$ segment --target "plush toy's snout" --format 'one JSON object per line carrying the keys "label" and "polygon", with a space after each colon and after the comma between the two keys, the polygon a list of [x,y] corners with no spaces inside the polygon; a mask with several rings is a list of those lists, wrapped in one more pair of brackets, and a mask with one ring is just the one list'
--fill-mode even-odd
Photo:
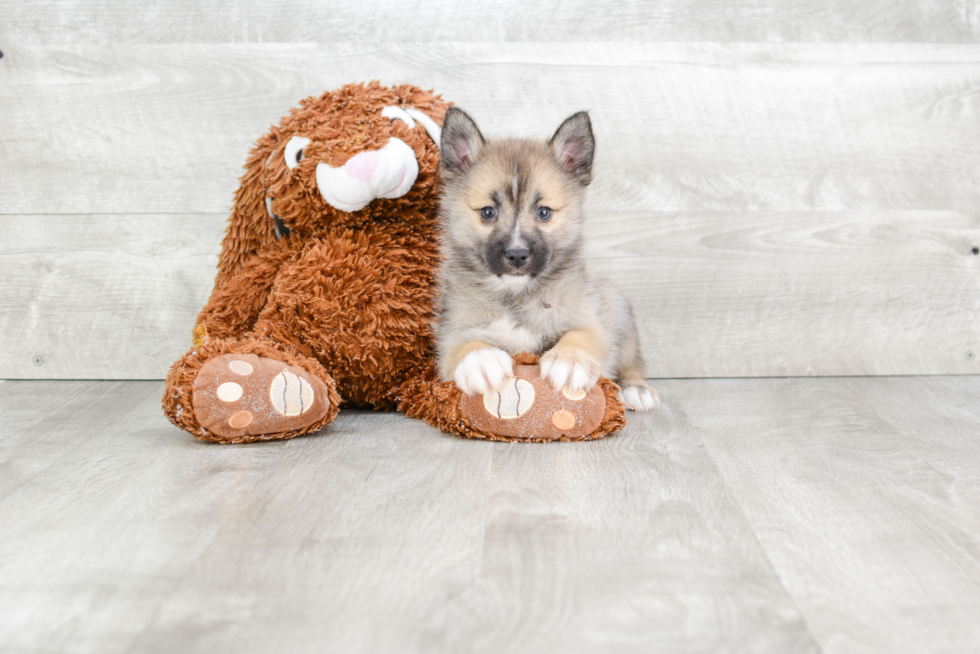
{"label": "plush toy's snout", "polygon": [[[343,212],[355,212],[362,209],[375,199],[381,198],[392,199],[404,196],[412,187],[418,175],[419,167],[414,150],[399,138],[391,137],[387,144],[377,150],[369,150],[357,153],[340,166],[332,166],[326,163],[318,163],[316,169],[317,186],[323,198],[331,206]],[[441,128],[426,114],[413,107],[386,106],[380,114],[393,122],[398,121],[404,123],[408,129],[415,129],[419,123],[437,146],[441,137]]]}
{"label": "plush toy's snout", "polygon": [[345,212],[359,211],[376,198],[397,198],[403,196],[411,189],[417,178],[419,170],[418,162],[414,150],[400,139],[392,137],[382,149],[362,152],[349,159],[343,166],[336,168],[324,163],[318,163],[316,169],[317,186],[323,198],[330,206]]}

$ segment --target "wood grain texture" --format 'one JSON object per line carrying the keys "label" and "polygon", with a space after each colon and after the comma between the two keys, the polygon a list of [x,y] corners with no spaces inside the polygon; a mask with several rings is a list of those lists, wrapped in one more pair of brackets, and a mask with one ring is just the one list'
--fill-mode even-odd
{"label": "wood grain texture", "polygon": [[10,92],[0,104],[0,224],[5,235],[0,252],[0,378],[159,378],[188,344],[187,331],[210,289],[221,230],[249,144],[301,97],[357,78],[430,84],[472,112],[488,134],[548,135],[568,112],[591,105],[599,146],[591,198],[596,267],[625,289],[638,311],[650,375],[669,377],[797,375],[972,373],[978,365],[978,261],[970,249],[980,245],[976,207],[980,205],[980,46],[927,45],[595,43],[521,44],[445,44],[4,46],[0,80]]}
{"label": "wood grain texture", "polygon": [[971,1],[874,0],[858,3],[836,0],[815,3],[808,0],[700,0],[678,3],[653,3],[636,0],[599,3],[581,1],[520,3],[512,0],[489,3],[438,0],[421,3],[401,3],[385,0],[316,2],[312,0],[236,1],[224,0],[202,4],[188,0],[170,0],[148,4],[123,5],[107,0],[79,3],[68,0],[33,0],[29,3],[6,0],[0,6],[5,19],[0,25],[0,41],[40,44],[131,43],[404,41],[617,41],[799,41],[974,42],[980,39],[980,8]]}
{"label": "wood grain texture", "polygon": [[3,651],[194,652],[542,652],[818,652],[804,621],[785,592],[684,414],[669,398],[661,414],[633,420],[625,433],[598,443],[526,446],[459,440],[399,415],[346,412],[319,435],[280,443],[221,447],[197,443],[165,422],[158,408],[159,382],[10,382],[0,385],[0,411],[11,439],[0,442],[0,462],[14,470],[0,502],[0,647]]}
{"label": "wood grain texture", "polygon": [[[953,212],[803,213],[597,213],[591,222],[593,268],[616,283],[634,303],[649,373],[667,377],[976,373],[980,364],[980,257],[972,254],[973,243],[980,244],[980,220]],[[6,378],[86,378],[161,379],[175,359],[190,347],[190,328],[211,289],[224,215],[0,216],[0,229],[9,237],[0,246],[0,370]]]}
{"label": "wood grain texture", "polygon": [[194,319],[211,292],[226,217],[215,215],[114,215],[0,216],[0,231],[6,235],[0,243],[0,376],[9,378],[162,379],[173,361],[189,349]]}
{"label": "wood grain texture", "polygon": [[593,266],[609,275],[634,303],[646,357],[648,375],[671,377],[708,377],[980,373],[980,258],[971,249],[980,244],[980,217],[950,212],[718,213],[599,214],[591,231],[596,234]]}
{"label": "wood grain texture", "polygon": [[659,415],[631,416],[625,433],[596,443],[537,446],[457,440],[400,415],[345,412],[322,433],[288,442],[235,446],[202,445],[166,423],[159,410],[159,382],[2,382],[0,392],[0,650],[7,652],[437,652],[808,652],[973,653],[980,643],[980,445],[975,434],[980,415],[980,376],[953,377],[696,380],[654,380],[665,404]]}
{"label": "wood grain texture", "polygon": [[578,109],[591,108],[598,144],[593,204],[604,210],[702,211],[974,210],[980,199],[980,111],[980,46],[923,45],[581,44],[512,44],[505,48],[479,44],[246,45],[10,46],[0,64],[0,85],[12,90],[0,107],[0,178],[0,207],[4,213],[220,213],[227,212],[249,145],[301,98],[357,79],[415,83],[434,88],[472,113],[486,133],[549,136],[564,117]]}
{"label": "wood grain texture", "polygon": [[141,628],[211,542],[222,524],[237,517],[241,501],[260,475],[273,473],[282,456],[279,448],[250,448],[209,451],[182,437],[160,417],[160,383],[132,382],[7,382],[0,397],[0,415],[4,423],[4,437],[0,442],[0,464],[5,473],[0,482],[0,512],[6,525],[0,534],[0,650],[7,652],[126,652]]}
{"label": "wood grain texture", "polygon": [[980,376],[957,378],[907,378],[792,380],[717,380],[669,385],[703,439],[707,449],[824,652],[976,652],[980,644],[980,484],[980,441],[976,438],[980,412]]}

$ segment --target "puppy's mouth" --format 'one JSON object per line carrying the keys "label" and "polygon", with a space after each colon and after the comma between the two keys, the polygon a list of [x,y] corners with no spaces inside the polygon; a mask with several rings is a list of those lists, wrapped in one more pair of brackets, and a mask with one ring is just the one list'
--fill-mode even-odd
{"label": "puppy's mouth", "polygon": [[497,276],[506,284],[511,285],[523,285],[528,283],[532,280],[534,276],[528,272],[507,272]]}

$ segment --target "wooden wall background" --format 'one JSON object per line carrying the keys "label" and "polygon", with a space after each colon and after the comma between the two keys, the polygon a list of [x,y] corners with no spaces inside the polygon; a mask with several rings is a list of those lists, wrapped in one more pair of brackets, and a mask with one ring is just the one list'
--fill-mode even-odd
{"label": "wooden wall background", "polygon": [[352,81],[408,82],[435,89],[473,114],[489,134],[547,135],[573,110],[591,109],[599,147],[591,199],[594,262],[633,298],[641,323],[651,377],[976,373],[980,368],[980,200],[980,0],[694,0],[690,2],[459,2],[162,0],[140,3],[0,0],[0,378],[156,379],[188,347],[193,319],[209,293],[224,223],[249,145],[301,98]]}

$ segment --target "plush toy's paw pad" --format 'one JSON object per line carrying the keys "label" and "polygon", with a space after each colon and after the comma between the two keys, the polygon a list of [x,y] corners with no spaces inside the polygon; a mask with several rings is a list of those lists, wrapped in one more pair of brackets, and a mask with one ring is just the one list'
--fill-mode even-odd
{"label": "plush toy's paw pad", "polygon": [[193,400],[196,419],[207,430],[220,436],[230,438],[246,435],[272,434],[300,429],[322,419],[330,407],[327,389],[322,381],[303,370],[273,359],[244,354],[226,354],[206,362],[195,379]]}
{"label": "plush toy's paw pad", "polygon": [[660,398],[656,391],[648,386],[633,385],[624,387],[620,393],[620,398],[629,410],[644,412],[659,409],[660,405]]}
{"label": "plush toy's paw pad", "polygon": [[533,385],[525,379],[510,378],[504,382],[500,389],[488,391],[483,394],[484,406],[487,412],[496,418],[507,419],[517,418],[523,415],[532,407],[535,397],[535,391]]}
{"label": "plush toy's paw pad", "polygon": [[539,365],[520,365],[515,367],[513,378],[507,380],[496,390],[490,390],[481,395],[461,397],[461,410],[472,426],[480,431],[517,440],[558,440],[562,438],[576,439],[588,435],[598,428],[605,414],[606,398],[601,388],[597,385],[586,391],[567,386],[557,392],[548,380],[542,377]]}

